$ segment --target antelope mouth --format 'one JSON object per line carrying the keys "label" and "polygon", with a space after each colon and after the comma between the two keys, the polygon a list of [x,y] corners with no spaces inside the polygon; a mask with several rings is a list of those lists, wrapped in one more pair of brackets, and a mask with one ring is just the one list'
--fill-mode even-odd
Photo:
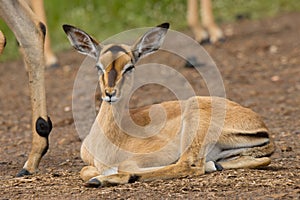
{"label": "antelope mouth", "polygon": [[120,99],[115,96],[110,97],[108,96],[104,96],[106,97],[102,97],[102,100],[109,103],[113,103],[118,101]]}

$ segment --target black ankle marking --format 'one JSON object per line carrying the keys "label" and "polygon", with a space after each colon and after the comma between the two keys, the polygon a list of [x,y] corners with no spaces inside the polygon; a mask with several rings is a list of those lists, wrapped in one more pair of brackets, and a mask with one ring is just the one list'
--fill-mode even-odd
{"label": "black ankle marking", "polygon": [[39,26],[41,31],[42,31],[44,37],[45,39],[46,33],[46,26],[41,22],[39,22]]}
{"label": "black ankle marking", "polygon": [[52,129],[52,123],[50,117],[48,117],[47,121],[40,117],[39,117],[36,122],[36,130],[38,134],[42,137],[48,138],[49,135]]}
{"label": "black ankle marking", "polygon": [[222,171],[224,169],[220,163],[216,162],[215,163],[214,161],[215,167],[217,170],[218,171]]}
{"label": "black ankle marking", "polygon": [[139,180],[140,178],[140,176],[136,175],[131,175],[128,181],[128,183],[133,183]]}
{"label": "black ankle marking", "polygon": [[43,151],[41,155],[43,157],[47,152],[49,148],[49,143],[47,139],[47,144]]}
{"label": "black ankle marking", "polygon": [[27,176],[28,175],[32,175],[29,171],[23,168],[16,176],[19,177]]}
{"label": "black ankle marking", "polygon": [[47,71],[49,69],[56,69],[60,67],[60,64],[57,62],[46,66]]}

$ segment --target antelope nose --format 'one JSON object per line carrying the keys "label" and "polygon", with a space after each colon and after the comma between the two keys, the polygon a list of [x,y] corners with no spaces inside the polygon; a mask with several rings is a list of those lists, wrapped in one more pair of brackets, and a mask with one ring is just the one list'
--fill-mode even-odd
{"label": "antelope nose", "polygon": [[111,97],[116,95],[116,89],[112,89],[114,90],[105,90],[105,92],[106,96],[110,97],[111,99]]}

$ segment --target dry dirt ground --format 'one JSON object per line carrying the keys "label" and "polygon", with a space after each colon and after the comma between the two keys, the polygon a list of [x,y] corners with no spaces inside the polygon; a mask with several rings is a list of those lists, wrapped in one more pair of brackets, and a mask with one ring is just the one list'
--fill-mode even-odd
{"label": "dry dirt ground", "polygon": [[[251,169],[229,170],[208,174],[196,177],[185,177],[174,180],[158,180],[147,183],[137,183],[105,188],[85,188],[79,177],[79,171],[84,165],[80,158],[79,151],[81,142],[76,132],[71,111],[73,82],[79,67],[84,58],[73,51],[66,52],[59,55],[59,59],[62,67],[46,71],[48,107],[54,126],[50,139],[50,149],[40,164],[40,171],[35,175],[23,178],[15,178],[16,173],[22,168],[29,151],[31,142],[30,119],[30,103],[27,85],[27,77],[22,61],[0,63],[0,184],[0,199],[148,199],[281,199],[300,199],[300,148],[299,144],[300,134],[300,39],[300,13],[291,13],[260,21],[249,21],[245,20],[230,24],[224,24],[223,28],[228,36],[226,43],[205,46],[221,72],[228,98],[254,110],[263,117],[276,143],[276,150],[272,157],[272,162],[268,167],[261,169]],[[159,97],[165,95],[152,95],[162,93],[163,89],[159,87],[146,86],[139,90],[148,102],[160,101]],[[184,62],[173,62],[174,68],[189,78],[193,86],[197,88],[192,82],[200,76],[195,69],[184,67]],[[145,102],[135,96],[132,102],[136,105],[141,105]]]}

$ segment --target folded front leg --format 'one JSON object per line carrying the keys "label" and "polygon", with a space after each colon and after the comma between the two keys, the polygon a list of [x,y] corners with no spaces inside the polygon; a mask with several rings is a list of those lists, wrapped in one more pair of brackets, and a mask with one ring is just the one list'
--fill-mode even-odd
{"label": "folded front leg", "polygon": [[100,175],[90,179],[85,185],[89,187],[99,187],[99,186],[103,187],[116,185],[129,183],[133,183],[137,181],[145,181],[145,182],[149,181],[158,180],[158,179],[163,180],[177,178],[192,175],[192,176],[204,174],[204,165],[198,166],[183,165],[183,163],[177,163],[168,166],[162,167],[147,168],[145,169],[141,168],[136,172],[132,173],[124,172],[120,172],[116,174],[107,175],[107,176]]}

